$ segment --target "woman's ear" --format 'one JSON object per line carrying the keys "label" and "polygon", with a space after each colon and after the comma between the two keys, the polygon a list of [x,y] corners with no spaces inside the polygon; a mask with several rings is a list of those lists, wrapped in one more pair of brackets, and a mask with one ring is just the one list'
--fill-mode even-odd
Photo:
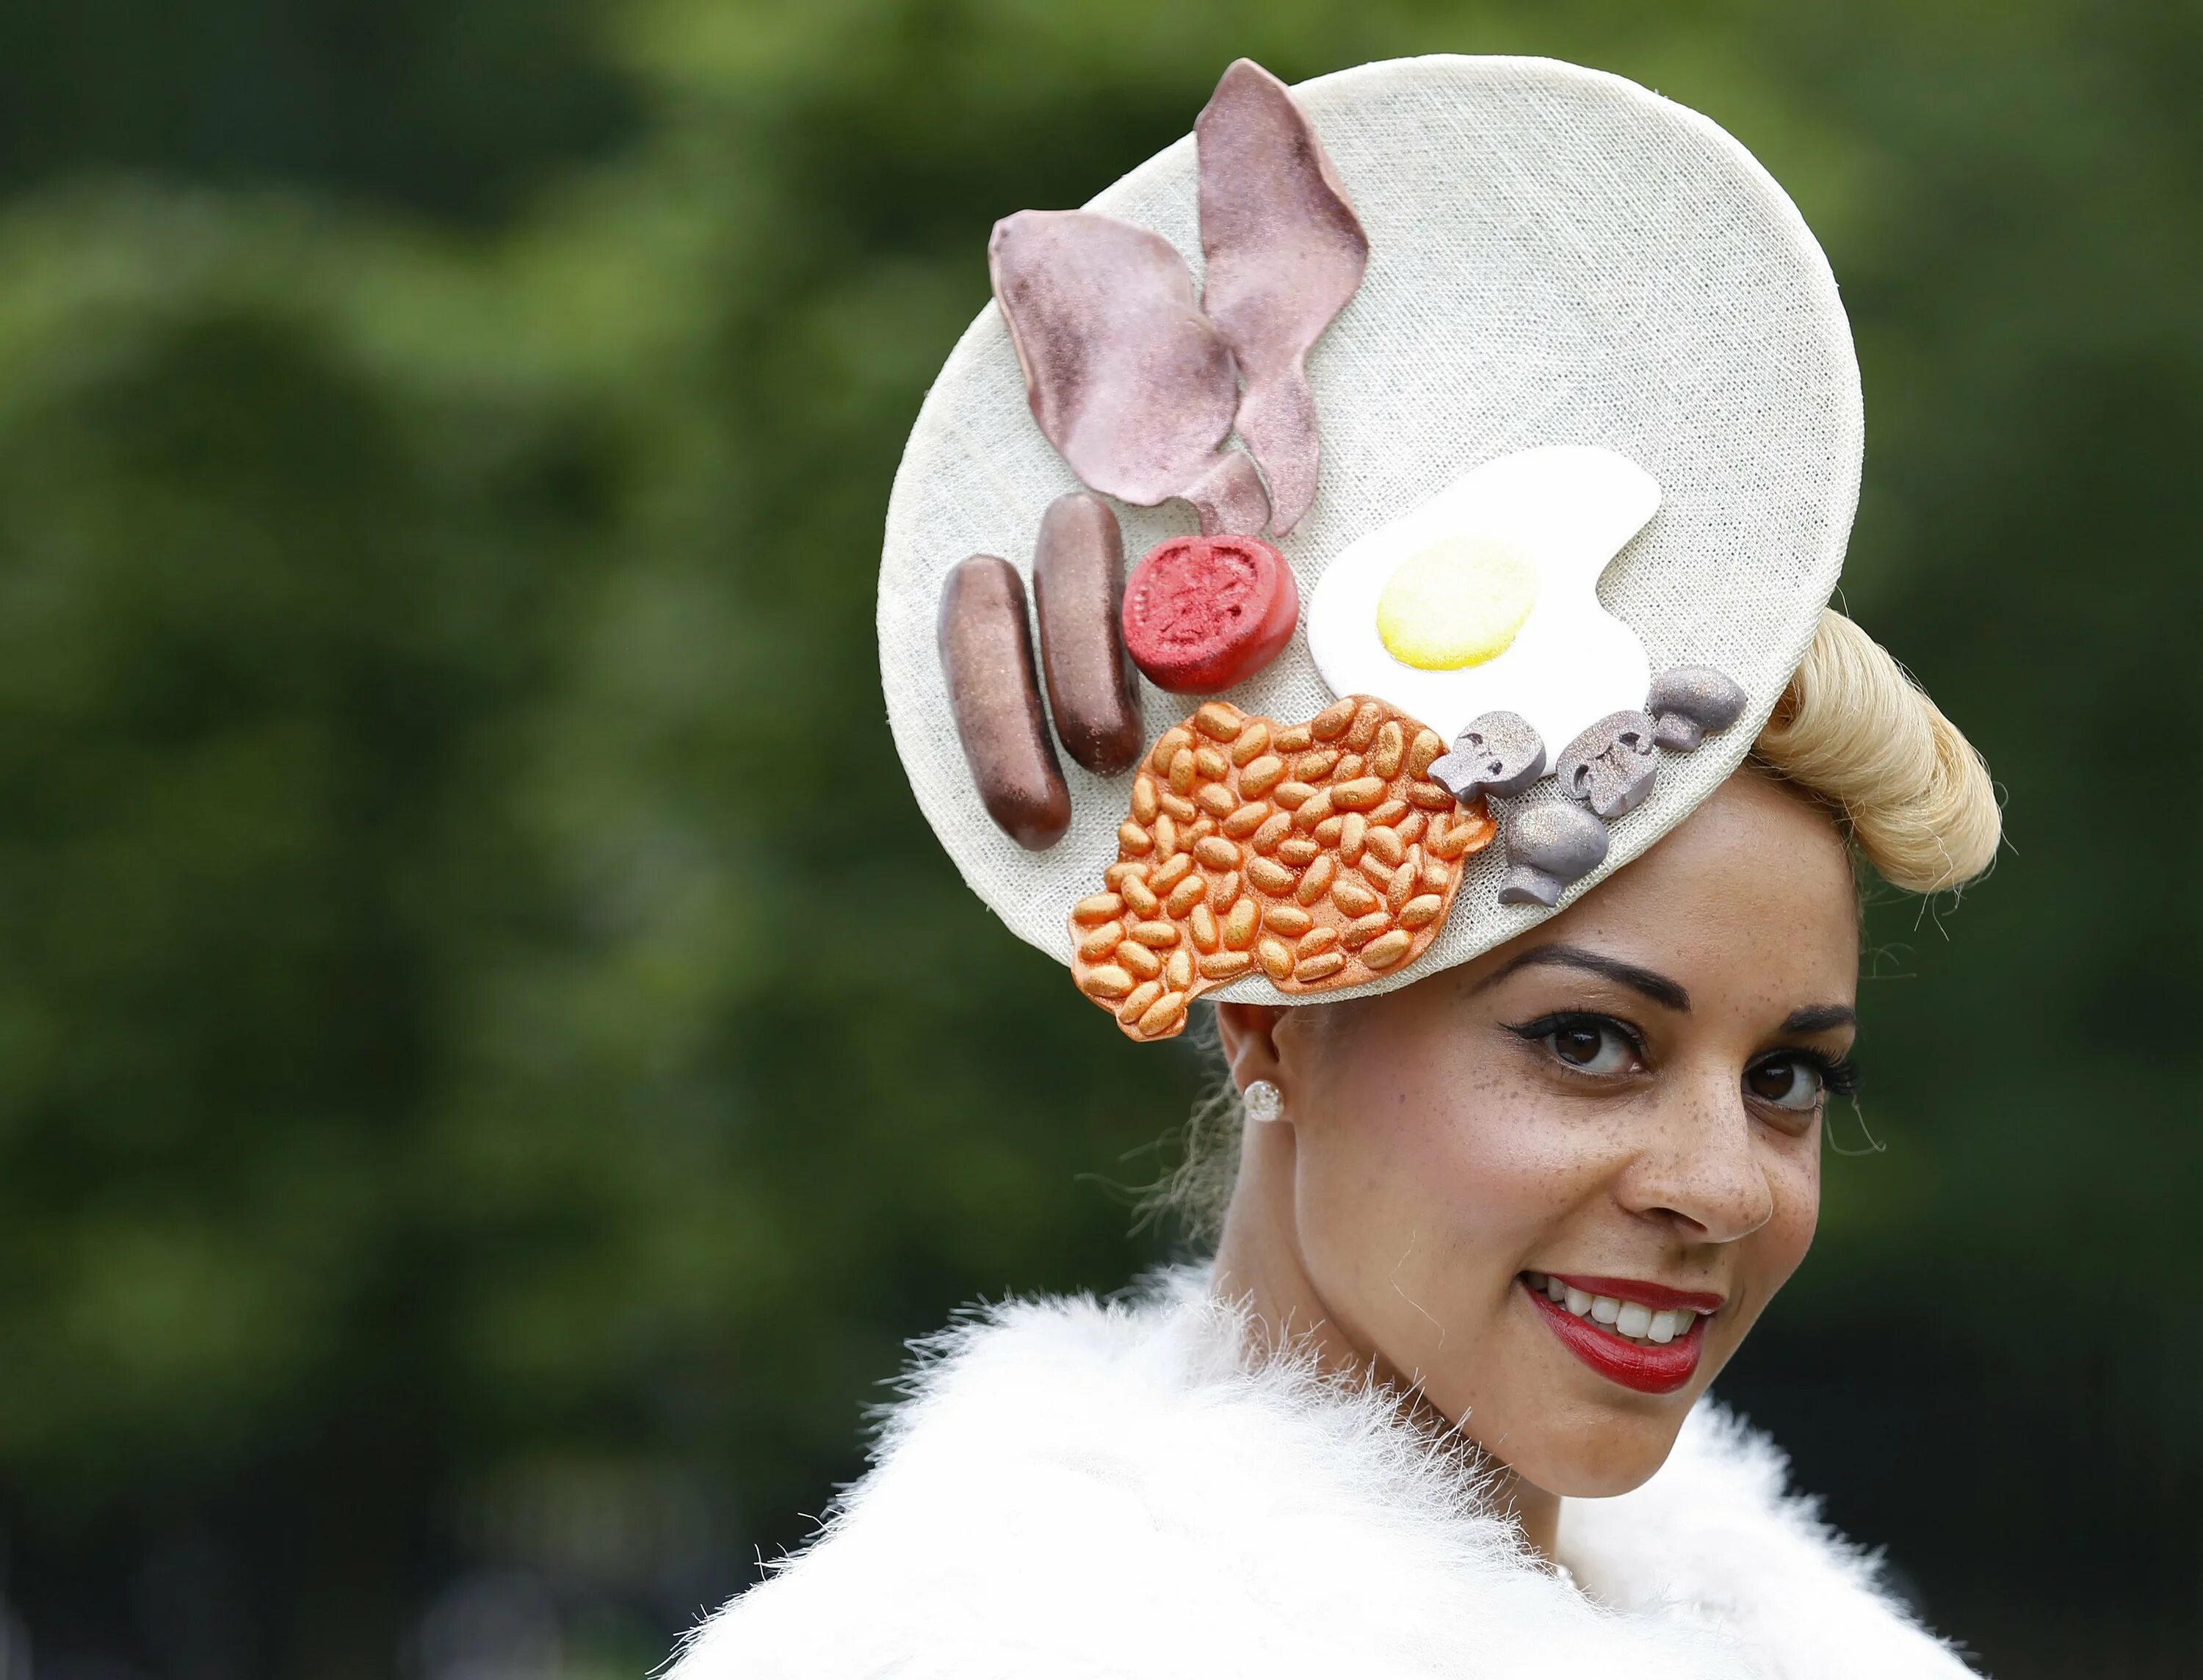
{"label": "woman's ear", "polygon": [[1274,1032],[1287,1012],[1283,1007],[1220,1000],[1215,1005],[1220,1039],[1233,1082],[1242,1093],[1257,1080],[1278,1081],[1280,1068]]}

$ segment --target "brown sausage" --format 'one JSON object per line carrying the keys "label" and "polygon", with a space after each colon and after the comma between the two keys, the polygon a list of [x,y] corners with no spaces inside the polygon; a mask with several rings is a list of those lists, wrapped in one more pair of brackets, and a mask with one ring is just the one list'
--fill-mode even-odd
{"label": "brown sausage", "polygon": [[1033,583],[1041,653],[1051,710],[1062,745],[1076,762],[1100,775],[1115,775],[1131,768],[1141,756],[1143,742],[1136,669],[1123,640],[1122,610],[1125,576],[1121,534],[1117,518],[1105,500],[1090,492],[1076,491],[1053,502],[1044,514],[1035,555]]}
{"label": "brown sausage", "polygon": [[995,823],[1026,850],[1042,851],[1057,843],[1070,825],[1071,799],[1044,720],[1027,627],[1025,592],[1020,577],[1008,563],[993,556],[974,555],[956,566],[944,584],[938,620],[938,644],[948,689],[965,756],[986,809]]}

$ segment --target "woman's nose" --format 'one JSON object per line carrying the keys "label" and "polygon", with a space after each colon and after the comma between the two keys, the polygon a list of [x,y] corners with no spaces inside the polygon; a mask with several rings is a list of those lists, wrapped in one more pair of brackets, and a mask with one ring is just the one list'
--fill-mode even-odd
{"label": "woman's nose", "polygon": [[1695,1241],[1728,1243],[1748,1235],[1768,1222],[1775,1211],[1773,1188],[1757,1153],[1753,1120],[1733,1085],[1716,1092],[1707,1088],[1677,1093],[1675,1101],[1663,1105],[1654,1130],[1624,1172],[1619,1188],[1621,1200],[1632,1211],[1674,1220]]}

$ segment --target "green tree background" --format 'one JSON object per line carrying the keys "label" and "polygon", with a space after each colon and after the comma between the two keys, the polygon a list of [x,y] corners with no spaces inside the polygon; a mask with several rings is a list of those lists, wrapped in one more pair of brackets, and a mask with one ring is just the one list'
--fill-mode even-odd
{"label": "green tree background", "polygon": [[1074,203],[1186,128],[1224,62],[1243,52],[1290,78],[1418,50],[1546,52],[1621,71],[1715,115],[1787,183],[1828,247],[1861,341],[1869,466],[1846,598],[1981,742],[2010,793],[2010,854],[1964,907],[1877,906],[1863,1133],[1840,1117],[1822,1241],[1725,1389],[1784,1438],[1836,1518],[1890,1554],[1932,1617],[2005,1677],[2182,1672],[2203,1630],[2202,1267],[2194,1240],[2203,1138],[2185,1065],[2199,1010],[2196,468],[2203,433],[2203,14],[2151,0],[1669,4],[966,0],[22,0],[0,11],[0,1676],[251,1677],[635,1675],[825,1503],[906,1338],[979,1294],[1118,1284],[1170,1251],[1127,1204],[1202,1076],[1190,1053],[1130,1047],[963,891],[907,798],[885,732],[871,643],[873,577],[888,480],[924,386],[985,293],[985,233],[1009,209]]}

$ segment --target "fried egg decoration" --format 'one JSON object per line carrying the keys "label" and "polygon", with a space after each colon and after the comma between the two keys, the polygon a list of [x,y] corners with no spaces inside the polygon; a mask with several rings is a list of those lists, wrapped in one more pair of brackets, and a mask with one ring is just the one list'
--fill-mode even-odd
{"label": "fried egg decoration", "polygon": [[1614,712],[1643,706],[1651,681],[1648,654],[1636,634],[1601,606],[1595,587],[1605,568],[1651,519],[1662,498],[1655,480],[1617,453],[1592,446],[1553,446],[1527,450],[1490,461],[1457,479],[1420,506],[1349,545],[1330,564],[1314,591],[1307,615],[1309,646],[1318,669],[1334,694],[1369,693],[1421,720],[1450,740],[1478,716],[1497,710],[1517,712],[1541,734],[1550,759],[1585,728]]}

